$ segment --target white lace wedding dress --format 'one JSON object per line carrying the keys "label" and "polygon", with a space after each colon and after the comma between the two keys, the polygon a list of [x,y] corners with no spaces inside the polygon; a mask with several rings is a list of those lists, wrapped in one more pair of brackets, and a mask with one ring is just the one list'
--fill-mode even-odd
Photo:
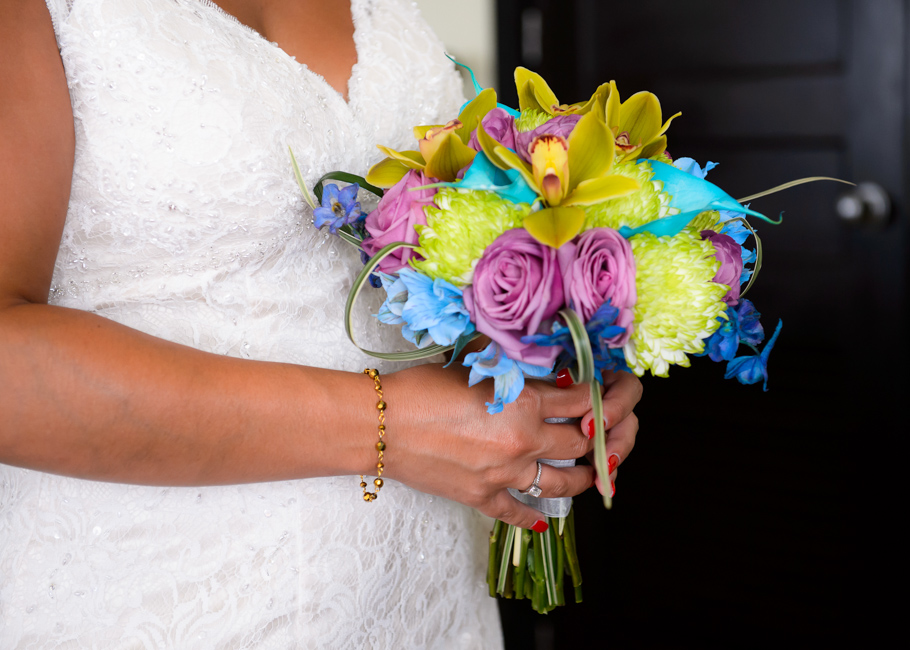
{"label": "white lace wedding dress", "polygon": [[[347,343],[342,326],[343,301],[361,261],[350,246],[315,229],[294,182],[287,149],[292,146],[310,185],[325,171],[340,169],[363,173],[379,156],[374,143],[410,149],[411,127],[454,116],[462,100],[459,79],[415,7],[405,0],[353,0],[358,62],[352,73],[348,103],[320,77],[206,0],[48,0],[72,96],[77,142],[72,197],[54,276],[52,303],[90,311],[155,335],[219,354],[359,371],[377,363]],[[388,482],[377,503],[364,504],[356,478],[348,477],[207,488],[162,488],[84,481],[0,465],[0,645],[3,649],[236,648],[497,648],[502,642],[495,602],[487,596],[484,575],[489,521],[468,508]],[[366,346],[392,348],[401,338],[363,317],[358,334]]]}

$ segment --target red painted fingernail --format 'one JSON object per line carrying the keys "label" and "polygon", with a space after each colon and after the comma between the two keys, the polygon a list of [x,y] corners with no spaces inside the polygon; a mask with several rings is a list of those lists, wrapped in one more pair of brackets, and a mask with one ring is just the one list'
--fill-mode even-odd
{"label": "red painted fingernail", "polygon": [[542,520],[537,520],[531,528],[534,532],[541,533],[545,532],[548,528],[548,524]]}
{"label": "red painted fingernail", "polygon": [[[588,439],[592,439],[595,435],[596,429],[595,424],[593,418],[589,422],[587,435]],[[604,427],[606,430],[606,422],[604,422]]]}
{"label": "red painted fingernail", "polygon": [[611,480],[611,499],[614,495],[615,496],[616,491],[615,484],[616,483]]}
{"label": "red painted fingernail", "polygon": [[568,368],[564,368],[557,373],[556,378],[556,386],[560,388],[566,388],[570,386],[574,383]]}
{"label": "red painted fingernail", "polygon": [[612,474],[618,465],[619,461],[619,455],[615,453],[610,455],[608,462],[608,474]]}

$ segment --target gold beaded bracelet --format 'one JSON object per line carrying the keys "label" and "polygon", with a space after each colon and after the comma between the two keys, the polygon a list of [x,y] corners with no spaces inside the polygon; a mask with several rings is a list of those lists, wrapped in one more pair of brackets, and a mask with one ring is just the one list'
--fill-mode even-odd
{"label": "gold beaded bracelet", "polygon": [[373,482],[375,486],[375,492],[368,492],[366,483],[363,475],[360,476],[361,481],[360,486],[363,490],[363,501],[370,502],[376,499],[384,483],[381,477],[384,469],[383,457],[386,446],[383,438],[386,429],[385,424],[385,415],[386,403],[383,399],[383,395],[380,380],[380,376],[378,370],[368,368],[363,370],[363,374],[368,375],[374,382],[374,386],[379,399],[376,406],[379,412],[378,419],[379,423],[378,428],[379,439],[375,446],[378,453],[377,472],[377,477]]}

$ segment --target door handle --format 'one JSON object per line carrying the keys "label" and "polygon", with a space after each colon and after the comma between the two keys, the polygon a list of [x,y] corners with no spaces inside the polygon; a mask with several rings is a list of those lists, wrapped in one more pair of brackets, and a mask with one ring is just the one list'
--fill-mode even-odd
{"label": "door handle", "polygon": [[892,202],[886,190],[876,182],[862,182],[839,196],[836,203],[836,213],[842,221],[852,224],[860,225],[881,226],[886,224],[890,219],[892,212]]}

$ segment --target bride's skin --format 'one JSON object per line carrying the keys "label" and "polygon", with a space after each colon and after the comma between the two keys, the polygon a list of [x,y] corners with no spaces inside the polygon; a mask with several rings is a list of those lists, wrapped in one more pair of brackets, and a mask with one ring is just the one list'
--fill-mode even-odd
{"label": "bride's skin", "polygon": [[[166,342],[87,312],[46,305],[67,207],[74,160],[74,127],[67,87],[48,12],[42,0],[3,0],[0,4],[0,430],[0,463],[91,479],[158,485],[207,485],[374,472],[376,460],[376,397],[372,382],[362,374],[229,358]],[[487,514],[524,527],[532,527],[541,515],[511,498],[504,488],[529,486],[536,475],[535,458],[578,458],[592,450],[585,432],[590,420],[589,392],[585,386],[561,389],[532,380],[518,401],[496,416],[486,415],[484,402],[491,399],[492,382],[469,389],[466,370],[429,365],[382,376],[387,403],[386,476],[477,508]],[[223,0],[218,4],[307,64],[343,94],[355,56],[348,0]],[[639,426],[632,410],[642,394],[639,381],[627,373],[608,376],[604,407],[609,427],[607,454],[627,458]],[[540,482],[545,496],[576,495],[593,485],[592,468],[547,469]],[[544,417],[587,415],[581,426],[544,424]]]}

